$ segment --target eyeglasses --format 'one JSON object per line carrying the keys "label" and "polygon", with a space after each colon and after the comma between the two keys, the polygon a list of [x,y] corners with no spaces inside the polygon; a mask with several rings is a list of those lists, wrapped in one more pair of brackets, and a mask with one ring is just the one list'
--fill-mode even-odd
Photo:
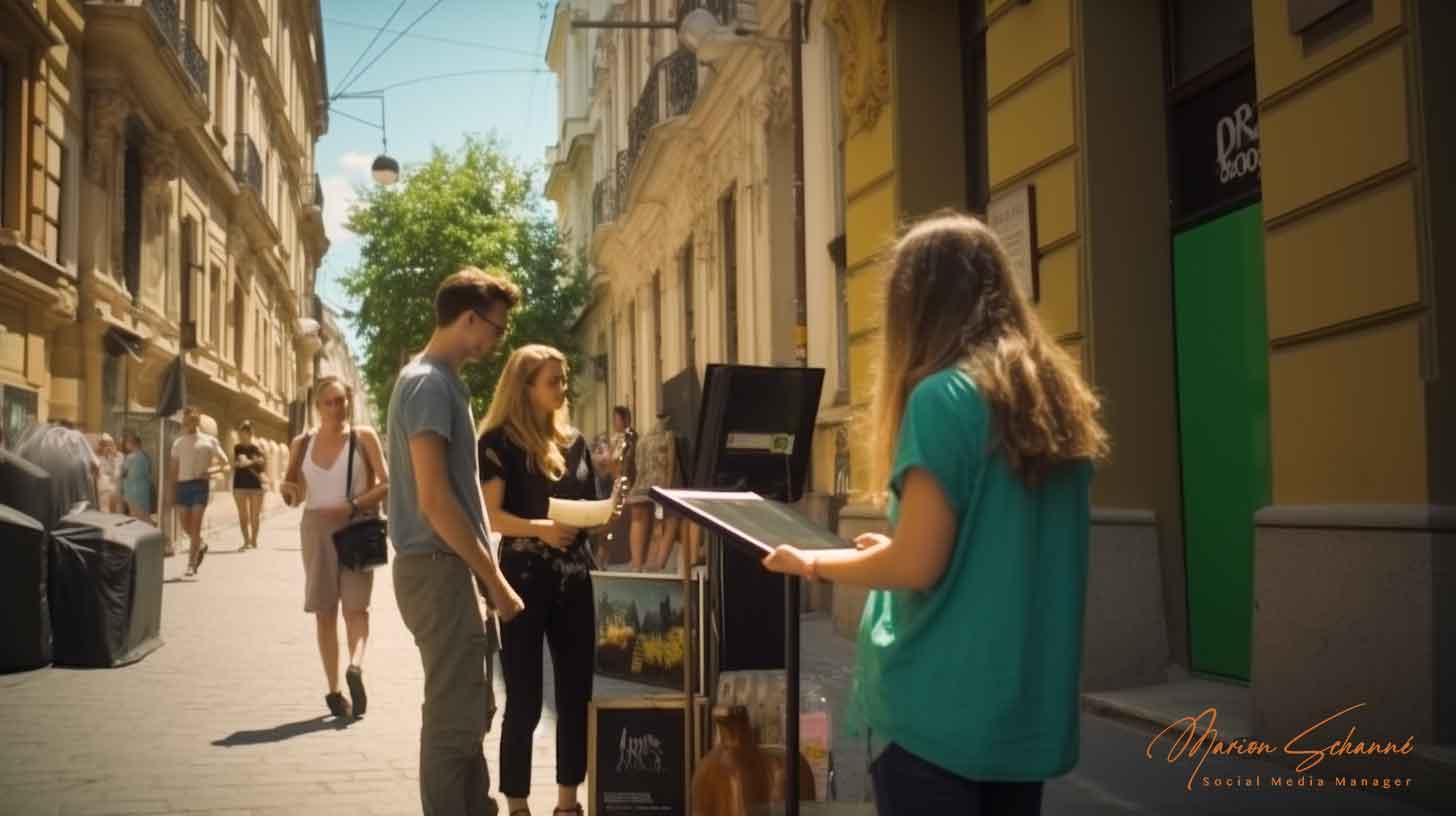
{"label": "eyeglasses", "polygon": [[504,337],[508,332],[509,324],[503,325],[496,322],[483,312],[477,309],[473,309],[474,314],[481,320],[493,327],[496,331],[498,337]]}

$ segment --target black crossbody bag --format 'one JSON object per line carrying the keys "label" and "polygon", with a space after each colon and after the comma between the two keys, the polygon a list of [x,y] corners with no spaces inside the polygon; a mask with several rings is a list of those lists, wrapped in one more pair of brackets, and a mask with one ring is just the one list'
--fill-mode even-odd
{"label": "black crossbody bag", "polygon": [[[378,515],[364,516],[351,515],[350,521],[332,534],[340,566],[358,571],[370,569],[388,564],[387,521]],[[353,483],[352,478],[356,440],[356,433],[351,428],[347,453],[346,490],[349,501],[353,498]]]}

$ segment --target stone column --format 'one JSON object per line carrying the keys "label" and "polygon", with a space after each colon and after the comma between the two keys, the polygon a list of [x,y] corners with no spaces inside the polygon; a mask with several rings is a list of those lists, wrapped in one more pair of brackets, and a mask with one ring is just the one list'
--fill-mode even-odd
{"label": "stone column", "polygon": [[105,324],[99,316],[110,309],[102,280],[121,281],[122,166],[118,152],[124,140],[124,124],[133,107],[129,94],[117,83],[88,87],[86,97],[87,126],[81,201],[81,224],[78,254],[80,277],[78,324],[61,332],[56,377],[79,380],[76,420],[88,428],[100,428],[104,419],[102,374],[105,351],[101,339]]}

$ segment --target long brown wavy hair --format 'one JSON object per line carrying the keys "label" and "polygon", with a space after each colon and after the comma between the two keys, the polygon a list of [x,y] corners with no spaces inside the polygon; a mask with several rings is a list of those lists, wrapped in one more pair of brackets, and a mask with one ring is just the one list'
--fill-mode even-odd
{"label": "long brown wavy hair", "polygon": [[518,348],[508,358],[494,392],[490,406],[478,429],[481,434],[504,426],[506,435],[527,454],[529,463],[551,481],[558,481],[566,472],[564,449],[576,438],[568,420],[568,407],[564,405],[547,417],[541,417],[531,403],[529,392],[538,375],[548,362],[554,360],[560,363],[564,373],[569,374],[568,362],[563,353],[552,346],[533,344]]}
{"label": "long brown wavy hair", "polygon": [[1076,460],[1099,461],[1108,453],[1108,437],[1099,420],[1100,401],[1081,376],[1071,357],[1046,333],[1011,274],[1008,256],[993,232],[980,220],[946,209],[914,225],[895,245],[884,305],[883,341],[875,415],[877,434],[876,464],[883,484],[892,467],[906,404],[915,386],[928,376],[955,365],[968,374],[991,410],[991,447],[1003,450],[1011,468],[1026,486],[1035,488],[1053,467]]}

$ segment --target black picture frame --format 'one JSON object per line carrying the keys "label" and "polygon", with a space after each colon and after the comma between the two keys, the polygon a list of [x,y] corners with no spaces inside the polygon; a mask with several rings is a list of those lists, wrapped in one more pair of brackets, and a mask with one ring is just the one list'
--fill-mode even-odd
{"label": "black picture frame", "polygon": [[688,701],[680,695],[596,700],[590,704],[588,736],[588,811],[595,816],[685,816],[689,811],[691,763],[689,750],[694,744],[688,713]]}

